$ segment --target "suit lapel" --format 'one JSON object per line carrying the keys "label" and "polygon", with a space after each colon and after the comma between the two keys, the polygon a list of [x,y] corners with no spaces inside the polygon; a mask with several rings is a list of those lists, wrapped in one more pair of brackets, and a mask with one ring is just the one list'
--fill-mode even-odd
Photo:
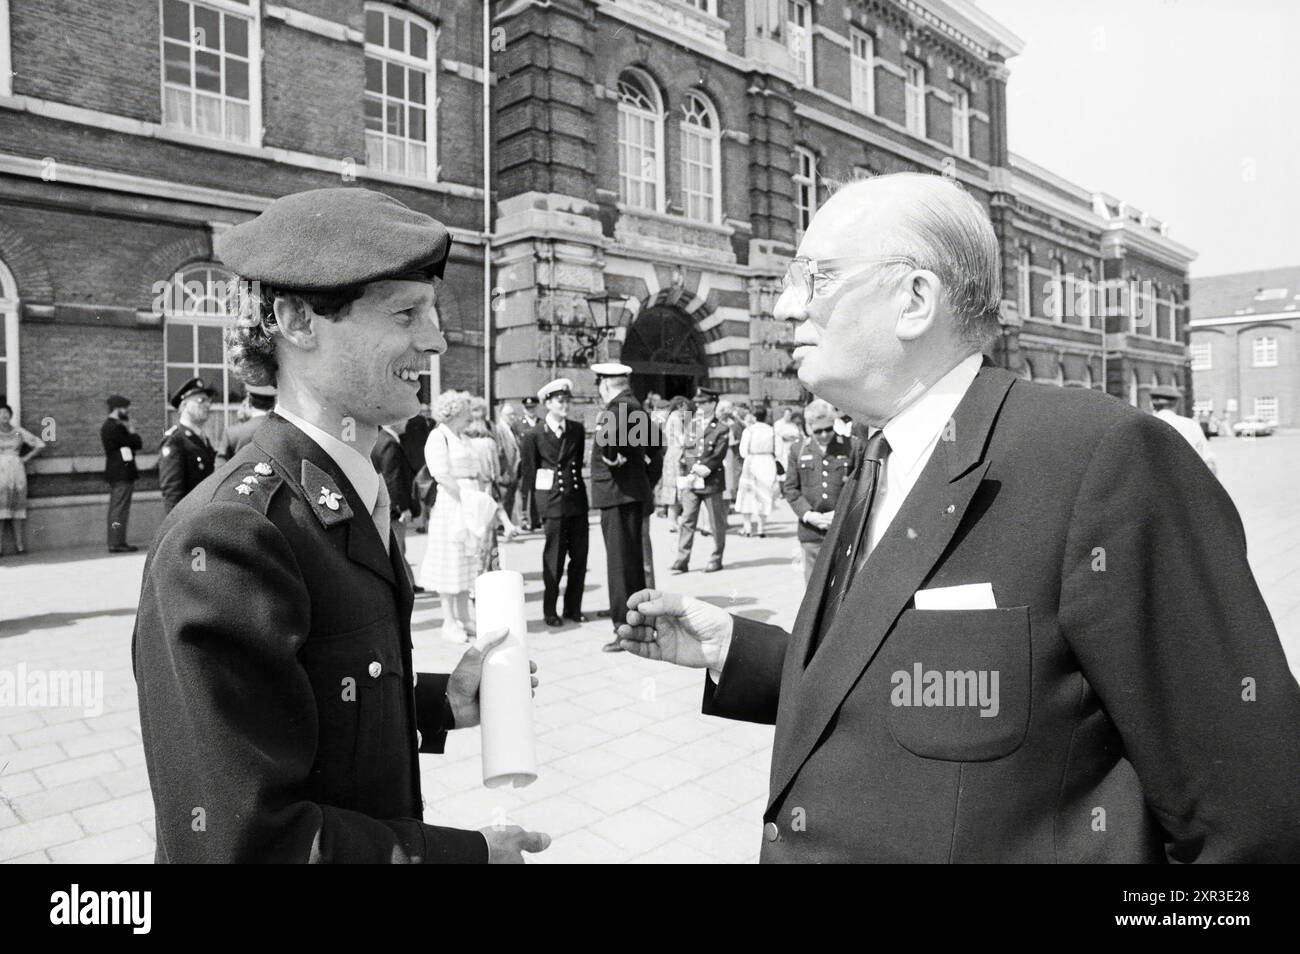
{"label": "suit lapel", "polygon": [[[984,365],[953,416],[953,440],[941,440],[883,538],[867,560],[809,665],[804,669],[804,659],[822,600],[833,546],[824,545],[798,617],[784,668],[773,755],[769,806],[777,801],[813,750],[824,729],[875,656],[897,618],[943,556],[991,463],[983,457],[997,414],[1015,378],[1010,373]],[[842,523],[847,498],[842,493],[834,523]],[[844,493],[851,493],[857,479],[847,484]]]}

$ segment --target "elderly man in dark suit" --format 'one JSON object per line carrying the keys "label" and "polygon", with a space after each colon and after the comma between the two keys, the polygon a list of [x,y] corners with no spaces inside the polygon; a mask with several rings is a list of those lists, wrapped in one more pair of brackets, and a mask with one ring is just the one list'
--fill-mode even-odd
{"label": "elderly man in dark suit", "polygon": [[624,647],[646,656],[707,669],[704,712],[776,726],[761,856],[764,861],[1088,862],[1300,861],[1300,694],[1246,560],[1244,533],[1232,501],[1183,439],[1163,423],[1103,393],[1028,383],[980,358],[997,329],[1000,274],[997,240],[983,208],[956,184],[940,177],[902,173],[853,184],[833,195],[808,228],[776,308],[777,317],[798,321],[795,356],[804,385],[872,427],[862,462],[843,492],[792,632],[730,615],[702,601],[648,591],[633,595]]}
{"label": "elderly man in dark suit", "polygon": [[415,674],[411,656],[412,587],[391,529],[390,495],[368,457],[380,427],[415,413],[420,370],[447,347],[433,308],[451,242],[442,224],[380,193],[354,187],[293,194],[275,201],[257,218],[219,237],[217,254],[254,289],[226,340],[231,366],[250,384],[279,384],[279,404],[248,445],[179,503],[160,527],[146,564],[133,645],[143,743],[156,811],[157,857],[160,862],[520,862],[520,852],[544,849],[547,837],[510,826],[470,832],[424,824],[418,752],[442,752],[446,731],[477,724],[482,655],[471,647],[451,675]]}
{"label": "elderly man in dark suit", "polygon": [[[601,398],[606,404],[597,423],[591,463],[592,505],[600,510],[602,534],[605,543],[611,619],[615,628],[625,620],[628,595],[646,587],[643,534],[647,504],[652,501],[654,487],[649,474],[653,456],[660,453],[660,442],[655,440],[655,426],[630,389],[631,367],[615,362],[592,364]],[[601,648],[607,652],[622,652],[615,633],[613,639]]]}
{"label": "elderly man in dark suit", "polygon": [[[582,474],[585,434],[582,424],[567,418],[573,383],[567,378],[560,378],[543,385],[537,397],[545,409],[545,415],[522,439],[520,445],[521,472],[526,475],[545,534],[543,553],[543,616],[547,626],[562,626],[564,619],[579,623],[587,622],[582,606],[589,544],[588,497]],[[566,558],[568,566],[563,601],[563,619],[557,611],[560,581],[565,575]]]}
{"label": "elderly man in dark suit", "polygon": [[[403,432],[397,429],[406,427],[405,421],[394,425],[380,427],[369,457],[384,483],[389,499],[390,524],[399,549],[404,559],[406,552],[406,536],[408,523],[422,512],[415,486],[415,474],[406,451],[401,442]],[[418,593],[424,591],[422,587],[413,585],[413,590]]]}

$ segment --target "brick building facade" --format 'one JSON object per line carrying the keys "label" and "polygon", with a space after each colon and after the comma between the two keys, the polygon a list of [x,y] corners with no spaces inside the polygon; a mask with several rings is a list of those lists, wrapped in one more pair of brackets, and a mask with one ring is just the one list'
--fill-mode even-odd
{"label": "brick building facade", "polygon": [[1190,325],[1191,367],[1195,385],[1195,412],[1206,415],[1211,414],[1229,425],[1248,418],[1275,422],[1279,427],[1300,427],[1300,267],[1293,267],[1206,277],[1192,281],[1192,319]]}
{"label": "brick building facade", "polygon": [[[966,0],[497,0],[485,25],[482,4],[461,0],[379,3],[362,0],[103,0],[0,0],[13,76],[0,97],[0,280],[0,305],[13,313],[4,347],[10,396],[27,426],[54,421],[58,440],[32,465],[35,506],[81,516],[49,518],[38,546],[96,537],[88,512],[102,513],[98,428],[104,394],[127,393],[149,450],[168,422],[164,394],[185,368],[222,375],[214,314],[183,322],[154,306],[158,284],[178,275],[200,292],[210,272],[212,235],[289,191],[350,182],[387,191],[449,224],[457,240],[441,311],[451,344],[430,383],[490,391],[495,400],[519,398],[558,374],[575,379],[582,416],[595,414],[591,362],[616,357],[634,366],[636,389],[675,395],[706,381],[734,399],[804,401],[788,352],[794,327],[771,314],[785,267],[808,220],[840,182],[900,170],[952,176],[989,209],[1004,255],[1003,332],[992,355],[1028,377],[1103,389],[1139,404],[1151,383],[1187,382],[1184,336],[1188,250],[1170,240],[1163,225],[1107,196],[1086,191],[1010,153],[1006,135],[1006,82],[1022,41]],[[489,46],[492,111],[489,222],[484,222],[481,103],[483,46]],[[1095,304],[1070,307],[1079,289],[1103,288],[1110,278],[1122,303],[1109,317]],[[1151,335],[1128,298],[1128,283],[1167,309],[1152,305]],[[226,405],[238,402],[240,384],[229,381]]]}

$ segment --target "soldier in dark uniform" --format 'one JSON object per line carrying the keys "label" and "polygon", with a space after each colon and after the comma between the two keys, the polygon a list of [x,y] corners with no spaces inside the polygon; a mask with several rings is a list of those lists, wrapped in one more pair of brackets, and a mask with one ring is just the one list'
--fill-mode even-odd
{"label": "soldier in dark uniform", "polygon": [[726,478],[724,464],[729,444],[729,429],[716,416],[718,392],[698,386],[694,399],[695,416],[689,425],[679,465],[681,476],[692,478],[690,487],[681,491],[682,515],[678,534],[679,544],[678,557],[670,568],[673,573],[687,572],[700,506],[707,506],[713,530],[714,552],[705,568],[705,573],[721,570],[726,537],[727,509],[724,494]]}
{"label": "soldier in dark uniform", "polygon": [[424,824],[418,752],[441,752],[448,729],[477,725],[482,654],[470,647],[450,676],[414,673],[410,623],[413,595],[391,527],[388,492],[368,457],[380,426],[409,417],[418,407],[419,370],[447,349],[434,306],[451,239],[442,224],[378,192],[338,187],[276,199],[260,216],[219,236],[217,256],[253,287],[225,340],[231,368],[249,384],[279,384],[278,408],[235,457],[184,498],[163,522],[147,560],[132,647],[144,749],[155,810],[159,862],[520,862],[520,850],[542,850],[549,839],[513,826],[467,831]]}
{"label": "soldier in dark uniform", "polygon": [[[533,489],[534,475],[527,470],[525,462],[521,460],[519,511],[519,525],[528,532],[537,529],[540,524],[537,502]],[[523,417],[515,423],[515,436],[521,443],[525,434],[534,429],[539,422],[537,415],[538,400],[532,395],[522,398]]]}
{"label": "soldier in dark uniform", "polygon": [[588,495],[582,475],[585,435],[583,425],[566,417],[573,384],[566,377],[549,383],[539,390],[538,399],[546,408],[546,416],[524,435],[520,448],[522,472],[529,474],[545,534],[543,557],[543,614],[547,626],[561,626],[563,621],[557,611],[560,578],[564,574],[566,555],[569,562],[563,605],[563,618],[580,623],[588,621],[581,609],[588,553]]}
{"label": "soldier in dark uniform", "polygon": [[160,487],[162,494],[164,514],[169,513],[184,496],[214,472],[216,452],[203,430],[210,412],[211,401],[216,392],[205,384],[201,378],[195,377],[186,382],[172,395],[170,403],[179,413],[178,422],[165,431],[158,462]]}
{"label": "soldier in dark uniform", "polygon": [[265,421],[276,402],[276,389],[272,386],[249,386],[247,390],[247,400],[248,416],[243,420],[230,425],[225,430],[217,455],[218,464],[227,462],[246,444],[252,439],[254,433]]}
{"label": "soldier in dark uniform", "polygon": [[796,442],[792,445],[783,480],[783,494],[798,519],[798,537],[803,553],[803,568],[805,583],[810,580],[819,551],[833,519],[837,500],[846,478],[852,471],[862,447],[856,438],[846,437],[836,431],[834,410],[826,401],[814,400],[805,410],[805,422],[812,436]]}
{"label": "soldier in dark uniform", "polygon": [[101,428],[101,441],[105,454],[105,477],[110,489],[108,512],[107,544],[109,553],[137,552],[139,548],[126,543],[131,503],[138,470],[135,456],[142,446],[142,440],[131,423],[127,411],[131,400],[119,395],[114,395],[107,399],[108,415]]}
{"label": "soldier in dark uniform", "polygon": [[[650,469],[654,456],[662,452],[662,443],[655,440],[655,426],[629,387],[630,367],[619,363],[592,364],[601,398],[607,403],[597,424],[591,461],[592,505],[600,510],[602,531],[606,552],[610,613],[615,628],[626,619],[628,595],[646,587],[643,541],[646,507],[654,497]],[[622,650],[616,637],[601,648],[608,653]]]}

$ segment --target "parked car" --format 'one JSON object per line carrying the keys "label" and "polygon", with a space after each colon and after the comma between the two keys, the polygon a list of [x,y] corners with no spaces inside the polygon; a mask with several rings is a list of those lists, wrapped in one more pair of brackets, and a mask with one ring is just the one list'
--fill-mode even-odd
{"label": "parked car", "polygon": [[1233,433],[1238,436],[1248,436],[1255,437],[1272,435],[1277,425],[1276,421],[1266,421],[1256,418],[1246,418],[1233,425]]}

